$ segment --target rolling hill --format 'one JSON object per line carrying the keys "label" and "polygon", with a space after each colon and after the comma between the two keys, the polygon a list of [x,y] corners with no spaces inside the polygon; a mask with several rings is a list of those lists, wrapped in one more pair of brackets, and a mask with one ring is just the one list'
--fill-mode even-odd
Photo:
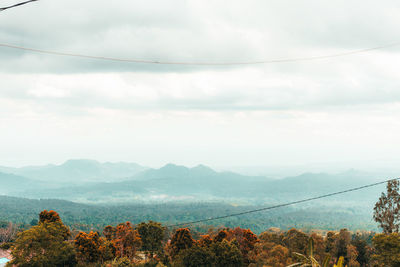
{"label": "rolling hill", "polygon": [[123,162],[113,163],[108,162],[102,163],[94,160],[80,159],[76,159],[74,160],[69,160],[60,165],[31,166],[19,168],[0,167],[0,171],[22,176],[33,179],[49,182],[61,183],[65,184],[78,183],[80,184],[90,182],[109,182],[122,180],[146,170],[147,168],[135,163],[127,163]]}
{"label": "rolling hill", "polygon": [[20,176],[19,176],[12,174],[0,172],[0,195],[5,195],[7,194],[19,192],[19,194],[24,191],[29,189],[30,190],[36,190],[42,187],[43,183]]}
{"label": "rolling hill", "polygon": [[[168,164],[158,169],[149,169],[135,175],[123,181],[113,182],[92,183],[84,185],[73,185],[57,188],[38,190],[32,190],[24,192],[25,196],[36,198],[61,198],[80,202],[97,203],[145,202],[146,203],[172,201],[199,202],[206,201],[213,201],[235,203],[243,205],[250,204],[262,205],[268,203],[280,203],[304,198],[313,197],[355,187],[377,181],[377,176],[355,171],[350,171],[338,174],[309,173],[277,180],[260,176],[246,176],[230,172],[217,172],[207,166],[201,165],[191,168],[172,164]],[[369,205],[375,201],[384,188],[383,184],[382,186],[348,194],[330,198],[329,203],[351,203],[355,205]]]}

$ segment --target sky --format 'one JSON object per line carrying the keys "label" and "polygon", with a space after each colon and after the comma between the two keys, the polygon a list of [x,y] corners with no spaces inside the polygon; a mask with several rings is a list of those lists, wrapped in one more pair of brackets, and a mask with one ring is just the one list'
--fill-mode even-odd
{"label": "sky", "polygon": [[[16,166],[63,162],[71,158],[88,158],[103,161],[127,161],[155,167],[171,162],[191,166],[201,163],[219,167],[250,166],[288,166],[343,162],[357,162],[357,167],[399,166],[400,102],[400,45],[368,52],[320,60],[236,66],[195,66],[128,63],[48,55],[0,47],[0,165]],[[42,0],[0,13],[0,43],[70,53],[141,60],[227,63],[307,57],[335,54],[400,42],[398,34],[400,2],[387,0],[384,5],[378,1],[360,0],[352,1],[290,0],[250,1],[186,0],[154,1],[118,0],[114,1],[84,0]],[[1,1],[2,6],[18,2],[13,0]]]}

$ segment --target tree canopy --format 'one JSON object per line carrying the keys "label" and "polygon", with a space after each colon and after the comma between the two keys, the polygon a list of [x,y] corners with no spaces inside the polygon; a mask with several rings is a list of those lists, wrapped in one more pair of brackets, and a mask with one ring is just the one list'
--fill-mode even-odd
{"label": "tree canopy", "polygon": [[382,192],[381,196],[378,201],[375,205],[373,218],[379,224],[382,229],[384,233],[390,233],[399,231],[400,217],[400,204],[399,181],[397,180],[392,180],[387,182],[387,193]]}

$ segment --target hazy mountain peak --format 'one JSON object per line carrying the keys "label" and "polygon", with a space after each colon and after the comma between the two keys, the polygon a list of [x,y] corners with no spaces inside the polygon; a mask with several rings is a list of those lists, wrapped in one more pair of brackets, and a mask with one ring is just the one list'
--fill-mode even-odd
{"label": "hazy mountain peak", "polygon": [[216,173],[216,171],[209,167],[205,165],[201,164],[200,164],[190,169],[193,171],[208,173],[212,173],[212,174]]}
{"label": "hazy mountain peak", "polygon": [[83,165],[97,165],[101,164],[99,162],[95,160],[85,159],[71,159],[66,161],[60,166],[74,166],[81,167]]}
{"label": "hazy mountain peak", "polygon": [[158,169],[159,171],[168,172],[173,172],[178,171],[176,172],[183,171],[187,171],[190,169],[186,167],[181,165],[177,165],[172,163],[169,163],[165,165],[159,169]]}
{"label": "hazy mountain peak", "polygon": [[10,173],[23,176],[34,179],[46,181],[72,182],[76,182],[80,183],[85,182],[114,181],[123,179],[139,173],[147,169],[147,168],[135,163],[102,163],[98,161],[89,159],[70,159],[59,165],[55,165],[37,166],[8,169],[2,167],[2,170],[6,170]]}

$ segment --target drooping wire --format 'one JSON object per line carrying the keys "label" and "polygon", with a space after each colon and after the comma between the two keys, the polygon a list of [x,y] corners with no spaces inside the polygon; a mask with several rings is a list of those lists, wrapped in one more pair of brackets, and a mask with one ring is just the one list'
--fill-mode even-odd
{"label": "drooping wire", "polygon": [[5,10],[17,7],[23,5],[33,2],[38,1],[40,0],[27,0],[29,1],[22,2],[9,6],[0,8],[0,12]]}
{"label": "drooping wire", "polygon": [[[75,57],[91,59],[112,61],[134,63],[148,64],[171,65],[180,65],[203,66],[218,66],[251,65],[264,64],[293,62],[318,60],[338,57],[342,57],[350,55],[364,53],[369,52],[375,50],[379,50],[400,45],[400,42],[395,42],[389,44],[363,49],[327,55],[291,58],[283,59],[278,59],[255,61],[233,62],[196,62],[174,61],[150,60],[136,59],[118,58],[114,57],[98,56],[79,54],[73,53],[61,52],[50,50],[39,49],[14,45],[5,43],[0,43],[0,47],[8,48],[26,51],[61,56]],[[39,0],[32,0],[27,2],[38,1]]]}
{"label": "drooping wire", "polygon": [[270,210],[284,207],[301,203],[307,202],[324,198],[332,196],[360,190],[367,188],[372,187],[389,182],[389,181],[400,180],[400,178],[391,179],[362,186],[353,188],[332,193],[322,195],[315,197],[300,200],[271,206],[258,209],[250,210],[242,212],[236,213],[220,216],[203,219],[180,223],[168,225],[165,227],[171,228],[191,225],[206,222],[222,219],[253,213]]}

